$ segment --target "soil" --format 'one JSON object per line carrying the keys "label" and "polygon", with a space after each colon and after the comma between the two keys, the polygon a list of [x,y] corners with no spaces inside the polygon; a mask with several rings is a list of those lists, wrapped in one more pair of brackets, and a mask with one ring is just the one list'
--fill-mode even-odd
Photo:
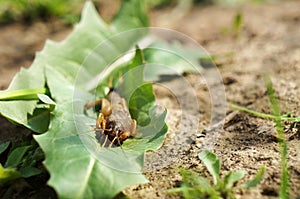
{"label": "soil", "polygon": [[[298,77],[300,72],[300,1],[279,1],[275,3],[255,4],[249,4],[231,8],[219,6],[196,6],[189,10],[184,11],[179,15],[174,15],[171,8],[156,10],[151,11],[151,22],[153,26],[173,29],[183,33],[194,39],[211,54],[216,56],[216,64],[222,76],[226,92],[227,104],[236,104],[265,113],[271,113],[264,78],[265,74],[269,74],[271,78],[278,97],[282,113],[291,112],[293,116],[300,116],[300,81]],[[198,157],[200,150],[209,145],[222,161],[222,175],[232,171],[245,170],[246,174],[241,183],[245,182],[253,177],[263,164],[267,169],[263,181],[257,186],[248,190],[237,191],[238,198],[277,198],[280,186],[280,178],[281,174],[280,149],[276,136],[275,125],[273,121],[256,117],[240,111],[235,111],[228,106],[225,123],[222,129],[207,129],[210,122],[210,96],[205,82],[201,76],[194,74],[184,76],[196,93],[200,112],[190,112],[181,110],[175,95],[160,86],[155,86],[157,101],[168,109],[167,121],[169,128],[168,135],[163,147],[157,153],[149,153],[146,157],[144,174],[149,178],[149,183],[128,188],[123,192],[131,198],[180,198],[180,195],[170,195],[165,192],[169,189],[180,186],[181,180],[178,170],[183,167],[197,171],[204,176],[209,176]],[[30,25],[15,23],[2,25],[0,35],[0,58],[1,64],[0,71],[0,88],[5,89],[16,72],[23,66],[28,67],[33,60],[35,52],[41,50],[46,39],[61,40],[71,31],[70,27],[66,27],[58,22],[35,22]],[[290,192],[291,198],[300,198],[300,125],[289,122],[285,122],[284,126],[287,139],[289,152]],[[47,176],[43,180],[37,178],[18,181],[5,190],[0,190],[1,198],[11,190],[18,189],[20,194],[14,197],[19,198],[26,193],[31,193],[32,198],[41,193],[47,193],[49,198],[56,198],[54,191],[45,185],[35,189],[35,185],[44,183]],[[7,132],[24,132],[28,137],[28,132],[8,123],[5,119],[1,119],[1,142],[5,139],[18,140],[18,135],[7,135]],[[243,23],[241,29],[235,31],[232,27],[234,17],[238,12],[243,14]],[[170,147],[173,138],[179,134],[182,135],[175,148]],[[177,78],[165,83],[171,86],[181,86]],[[210,144],[211,135],[217,135],[214,142]],[[158,162],[156,157],[163,157]],[[197,132],[191,134],[184,132]]]}

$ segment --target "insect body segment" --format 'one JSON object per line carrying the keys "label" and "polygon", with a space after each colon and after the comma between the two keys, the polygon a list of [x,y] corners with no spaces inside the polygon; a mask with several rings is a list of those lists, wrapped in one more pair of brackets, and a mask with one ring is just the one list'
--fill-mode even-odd
{"label": "insect body segment", "polygon": [[[111,102],[104,98],[103,98],[92,103],[87,103],[86,106],[87,109],[95,106],[101,103],[101,108],[100,112],[96,121],[96,125],[94,129],[96,133],[96,138],[98,139],[102,146],[107,146],[112,147],[114,144],[119,146],[128,138],[136,134],[136,120],[132,119],[131,118],[130,114],[125,102],[124,98],[121,98],[117,93],[113,91],[109,95]],[[108,145],[108,140],[110,142]]]}

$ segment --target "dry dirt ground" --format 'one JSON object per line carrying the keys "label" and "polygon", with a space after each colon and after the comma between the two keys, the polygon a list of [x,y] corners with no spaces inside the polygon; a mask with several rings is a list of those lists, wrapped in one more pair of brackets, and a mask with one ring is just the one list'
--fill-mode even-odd
{"label": "dry dirt ground", "polygon": [[[300,116],[300,81],[298,77],[300,73],[300,1],[284,1],[276,3],[247,5],[231,8],[227,8],[219,6],[209,6],[195,7],[179,15],[172,15],[170,8],[152,11],[151,16],[152,25],[176,30],[186,34],[197,41],[210,53],[217,56],[216,63],[224,81],[227,103],[237,104],[266,113],[270,113],[268,98],[264,81],[264,73],[270,75],[280,102],[281,109],[283,113],[291,112],[294,116]],[[165,190],[180,186],[181,178],[178,172],[178,168],[183,167],[195,170],[205,176],[209,176],[198,158],[199,151],[205,146],[211,144],[213,151],[217,153],[222,161],[222,174],[232,171],[243,170],[247,172],[243,182],[252,178],[261,166],[266,165],[266,171],[263,181],[256,187],[249,190],[238,191],[237,196],[241,198],[277,198],[280,185],[280,158],[279,147],[273,121],[259,118],[228,108],[225,126],[221,131],[205,130],[210,120],[210,98],[207,87],[201,76],[192,74],[185,77],[191,84],[196,92],[200,111],[183,115],[175,95],[158,86],[154,88],[159,102],[168,108],[168,117],[169,133],[163,148],[155,154],[149,154],[146,159],[145,166],[145,175],[150,179],[148,184],[133,186],[123,191],[132,198],[180,198],[180,195],[167,195]],[[18,71],[20,66],[29,66],[34,57],[34,52],[41,49],[46,38],[61,40],[71,29],[54,22],[46,23],[37,22],[29,26],[18,24],[2,25],[0,33],[0,58],[1,64],[0,71],[0,85],[2,89],[6,88],[14,74]],[[290,193],[292,198],[300,198],[300,125],[294,125],[290,122],[285,124],[285,128],[289,151]],[[232,26],[233,19],[237,12],[243,13],[243,27],[237,32],[233,31]],[[172,139],[179,132],[186,136],[178,141],[177,148],[169,148]],[[1,126],[10,132],[19,130],[10,126],[2,119]],[[213,144],[208,142],[210,134],[219,135]],[[180,85],[179,81],[175,79],[166,83],[166,85]],[[179,128],[187,132],[196,131],[193,135],[178,131]],[[163,158],[159,161],[150,159],[157,156]],[[40,190],[51,193],[48,187]],[[172,156],[169,162],[164,160],[168,158]]]}

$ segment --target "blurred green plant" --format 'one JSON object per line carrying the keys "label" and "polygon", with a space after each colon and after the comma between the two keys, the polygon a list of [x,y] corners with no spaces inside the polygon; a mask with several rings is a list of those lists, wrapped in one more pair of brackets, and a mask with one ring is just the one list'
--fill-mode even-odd
{"label": "blurred green plant", "polygon": [[8,154],[6,160],[3,167],[2,163],[0,163],[0,186],[4,186],[14,180],[22,177],[26,178],[37,175],[44,171],[39,167],[43,167],[41,163],[44,158],[44,154],[38,145],[35,141],[27,138],[23,138],[21,142],[17,143],[12,143],[9,141],[3,142],[5,143],[0,144],[0,156],[6,156],[6,151]]}
{"label": "blurred green plant", "polygon": [[78,21],[80,16],[80,11],[85,1],[83,0],[0,0],[0,21],[1,23],[13,21],[17,21],[21,20],[29,23],[33,21],[38,19],[45,20],[53,17],[57,17],[69,24],[72,24]]}
{"label": "blurred green plant", "polygon": [[160,8],[166,6],[168,6],[172,4],[175,4],[179,1],[177,0],[146,0],[146,3],[148,7],[153,8]]}
{"label": "blurred green plant", "polygon": [[231,26],[225,27],[222,28],[221,31],[223,33],[227,35],[228,35],[232,36],[236,38],[240,36],[244,23],[244,16],[242,12],[241,11],[237,11],[233,17],[232,21]]}
{"label": "blurred green plant", "polygon": [[243,14],[241,12],[237,12],[235,16],[234,15],[233,26],[233,30],[238,34],[240,31],[243,25]]}
{"label": "blurred green plant", "polygon": [[212,3],[219,4],[226,6],[236,6],[241,5],[247,3],[261,3],[272,2],[272,1],[274,2],[275,0],[210,0]]}
{"label": "blurred green plant", "polygon": [[147,0],[147,4],[151,7],[158,7],[158,8],[171,5],[174,4],[179,4],[183,2],[188,2],[192,5],[193,4],[218,4],[226,6],[237,6],[246,3],[258,3],[271,2],[276,0]]}
{"label": "blurred green plant", "polygon": [[[86,0],[0,0],[0,23],[4,23],[14,21],[24,21],[30,23],[36,20],[46,20],[50,18],[57,18],[62,19],[65,23],[69,24],[73,24],[79,21],[80,15],[80,11],[85,1]],[[146,3],[149,8],[159,8],[172,5],[179,5],[184,2],[191,5],[194,4],[213,4],[211,3],[226,5],[238,5],[242,3],[249,2],[264,2],[268,0],[228,0],[224,1],[216,0],[146,0]],[[101,0],[91,0],[95,3],[101,2]]]}
{"label": "blurred green plant", "polygon": [[247,189],[256,186],[262,179],[265,171],[265,167],[262,167],[253,179],[240,186],[236,186],[237,182],[243,178],[245,174],[245,171],[231,172],[231,171],[222,178],[220,176],[221,164],[219,159],[216,154],[207,150],[203,150],[199,155],[199,157],[213,178],[213,185],[210,184],[205,178],[194,172],[184,169],[180,172],[183,178],[181,187],[169,190],[168,193],[174,194],[175,193],[182,193],[185,199],[193,199],[202,198],[219,199],[226,198],[235,199],[235,191],[239,189]]}

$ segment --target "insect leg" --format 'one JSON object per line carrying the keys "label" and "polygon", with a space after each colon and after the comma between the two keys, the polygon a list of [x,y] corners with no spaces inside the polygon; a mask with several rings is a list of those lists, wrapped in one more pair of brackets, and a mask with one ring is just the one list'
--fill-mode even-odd
{"label": "insect leg", "polygon": [[96,129],[106,129],[106,120],[103,114],[104,113],[100,113],[96,121]]}
{"label": "insect leg", "polygon": [[109,146],[111,148],[116,139],[118,139],[117,135],[115,138],[114,136],[114,138],[111,142]]}
{"label": "insect leg", "polygon": [[106,143],[108,139],[108,135],[105,135],[105,139],[103,143],[102,142],[102,147],[105,147]]}
{"label": "insect leg", "polygon": [[130,132],[132,136],[137,135],[136,129],[137,123],[136,125],[136,120],[134,119],[131,120],[131,125]]}

